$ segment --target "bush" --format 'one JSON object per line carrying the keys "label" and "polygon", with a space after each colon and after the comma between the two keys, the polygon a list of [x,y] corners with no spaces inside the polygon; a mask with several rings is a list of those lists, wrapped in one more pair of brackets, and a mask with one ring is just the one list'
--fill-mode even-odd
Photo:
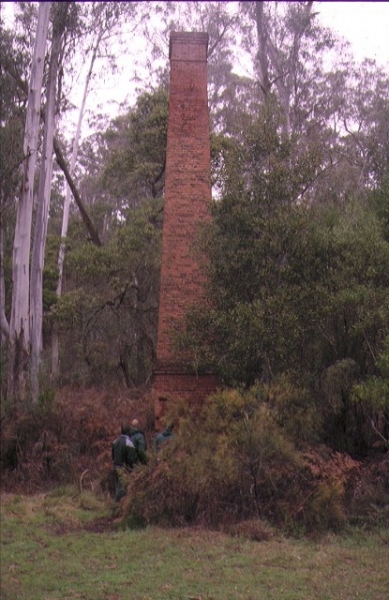
{"label": "bush", "polygon": [[358,480],[361,464],[348,455],[334,452],[325,446],[313,446],[299,441],[298,446],[286,432],[291,430],[280,425],[280,405],[269,399],[269,395],[259,393],[257,387],[251,391],[228,390],[215,393],[205,401],[200,414],[193,415],[186,401],[176,401],[171,404],[167,419],[175,423],[174,440],[150,460],[149,464],[136,470],[130,477],[128,493],[122,508],[123,520],[129,524],[157,524],[165,526],[180,526],[194,524],[233,532],[255,538],[264,535],[258,523],[266,522],[290,531],[312,531],[339,530],[347,523],[353,487]]}
{"label": "bush", "polygon": [[131,479],[124,510],[125,518],[134,519],[138,522],[177,525],[196,523],[213,527],[246,519],[276,515],[276,502],[289,494],[288,481],[294,477],[300,463],[299,455],[291,441],[287,439],[274,420],[268,407],[260,403],[253,394],[233,390],[216,393],[205,402],[201,414],[193,419],[188,405],[184,402],[175,402],[167,418],[176,422],[174,440],[149,462],[148,466],[137,471]]}

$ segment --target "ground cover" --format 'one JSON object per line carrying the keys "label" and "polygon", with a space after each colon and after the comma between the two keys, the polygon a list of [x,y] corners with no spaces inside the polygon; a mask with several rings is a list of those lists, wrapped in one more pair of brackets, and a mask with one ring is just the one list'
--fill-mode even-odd
{"label": "ground cover", "polygon": [[1,494],[1,600],[158,600],[304,600],[387,600],[389,593],[388,557],[389,553],[389,530],[370,533],[354,530],[342,535],[328,535],[318,540],[284,538],[275,532],[267,541],[256,542],[222,533],[190,528],[178,529],[149,528],[133,530],[121,527],[112,502],[88,492],[79,493],[76,488],[60,488],[50,493],[31,496]]}

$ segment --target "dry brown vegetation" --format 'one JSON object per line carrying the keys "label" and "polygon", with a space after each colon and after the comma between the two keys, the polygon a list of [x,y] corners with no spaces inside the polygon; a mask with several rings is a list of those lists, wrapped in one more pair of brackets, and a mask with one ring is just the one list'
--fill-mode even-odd
{"label": "dry brown vegetation", "polygon": [[[122,520],[128,524],[155,524],[171,526],[200,525],[255,539],[265,539],[270,533],[266,523],[292,531],[302,527],[305,532],[338,530],[350,523],[371,527],[386,524],[389,504],[389,456],[382,453],[363,461],[354,459],[347,454],[332,451],[324,445],[295,444],[285,439],[266,413],[262,411],[257,422],[249,432],[246,423],[237,421],[235,429],[226,429],[223,419],[212,403],[194,422],[184,404],[176,409],[175,441],[158,456],[152,453],[154,418],[152,396],[138,391],[130,393],[118,389],[107,391],[97,389],[63,388],[55,397],[26,412],[10,411],[1,421],[2,451],[2,491],[31,493],[69,483],[76,483],[81,493],[85,490],[108,495],[112,490],[111,443],[124,421],[137,417],[142,424],[149,442],[149,463],[132,474],[128,494],[120,509]],[[244,408],[241,397],[233,392],[219,400],[218,409],[230,403],[235,415]]]}
{"label": "dry brown vegetation", "polygon": [[111,443],[120,430],[121,424],[137,417],[150,439],[153,427],[153,407],[149,396],[138,391],[129,392],[122,389],[103,390],[94,388],[67,388],[60,389],[54,399],[50,399],[27,411],[11,410],[1,421],[2,455],[2,489],[31,493],[43,488],[63,483],[76,482],[82,487],[96,490],[109,484],[109,475],[111,468]]}

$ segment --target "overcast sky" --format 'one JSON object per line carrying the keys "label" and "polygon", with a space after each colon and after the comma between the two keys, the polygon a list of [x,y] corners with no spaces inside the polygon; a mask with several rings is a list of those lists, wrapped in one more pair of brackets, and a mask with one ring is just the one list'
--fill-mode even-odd
{"label": "overcast sky", "polygon": [[[389,70],[389,2],[323,2],[315,1],[313,10],[318,13],[318,18],[322,24],[328,27],[351,43],[353,56],[360,62],[364,57],[375,59],[380,66],[385,67]],[[98,87],[97,96],[93,103],[95,109],[99,103],[104,113],[111,103],[111,109],[107,112],[117,112],[119,104],[126,99],[132,104],[132,98],[136,97],[133,84],[126,75],[127,61],[121,74],[102,80]],[[2,17],[7,25],[9,23],[8,16],[12,11],[14,3],[3,3]],[[80,86],[80,96],[82,91]]]}
{"label": "overcast sky", "polygon": [[[389,2],[323,2],[315,1],[313,10],[318,13],[318,18],[322,24],[328,27],[349,42],[352,47],[352,52],[357,61],[361,61],[365,58],[375,59],[381,66],[389,68]],[[113,93],[116,101],[123,101],[127,94],[123,88],[123,97],[119,99],[119,89],[116,81],[112,86]]]}
{"label": "overcast sky", "polygon": [[380,65],[389,67],[389,2],[314,2],[314,6],[320,14],[319,18],[321,22],[343,37],[352,44],[353,54],[358,61],[366,57],[375,59]]}
{"label": "overcast sky", "polygon": [[[328,1],[322,2],[317,1],[313,3],[315,11],[320,13],[319,18],[323,24],[331,28],[345,38],[352,44],[355,56],[359,60],[365,57],[374,58],[382,65],[389,65],[389,1],[385,2],[332,2]],[[13,2],[2,2],[2,17],[8,23],[8,16],[12,8]]]}

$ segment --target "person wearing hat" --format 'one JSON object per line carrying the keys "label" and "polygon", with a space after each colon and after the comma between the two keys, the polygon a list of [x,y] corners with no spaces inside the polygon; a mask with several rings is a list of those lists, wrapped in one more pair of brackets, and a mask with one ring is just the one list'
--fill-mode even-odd
{"label": "person wearing hat", "polygon": [[133,419],[131,423],[130,430],[130,437],[135,447],[137,454],[137,462],[143,464],[147,464],[147,444],[145,435],[143,431],[139,429],[139,423],[138,419]]}

